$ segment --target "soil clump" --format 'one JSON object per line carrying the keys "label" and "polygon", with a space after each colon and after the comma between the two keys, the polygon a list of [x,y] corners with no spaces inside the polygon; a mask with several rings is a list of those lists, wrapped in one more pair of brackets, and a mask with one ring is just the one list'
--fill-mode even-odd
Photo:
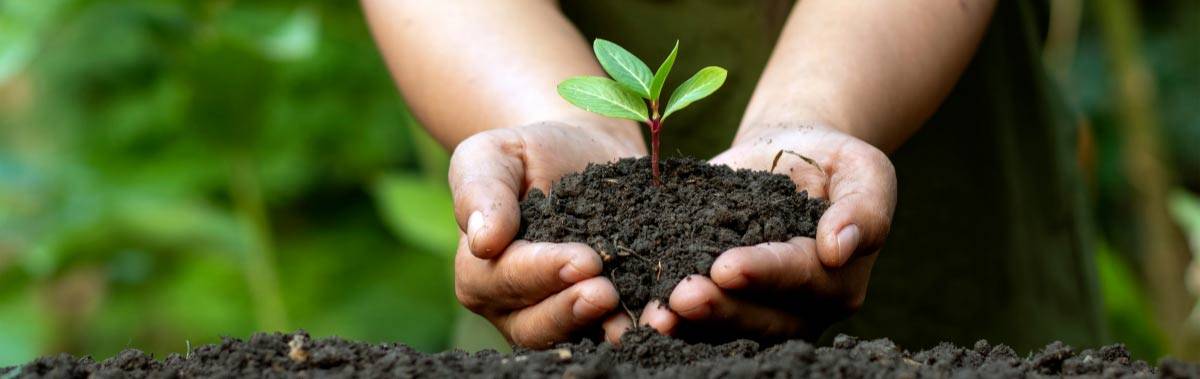
{"label": "soil clump", "polygon": [[770,242],[784,242],[794,237],[813,237],[820,217],[829,205],[825,200],[809,197],[807,191],[797,191],[796,185],[785,175],[711,165],[696,159],[675,157],[662,163],[661,186],[653,185],[649,158],[627,158],[608,164],[591,164],[584,171],[567,175],[552,186],[549,195],[534,188],[521,203],[521,229],[517,238],[538,242],[576,242],[588,244],[599,253],[604,262],[603,275],[612,280],[625,307],[638,315],[650,300],[665,300],[680,281],[692,274],[707,275],[716,257],[730,248]]}

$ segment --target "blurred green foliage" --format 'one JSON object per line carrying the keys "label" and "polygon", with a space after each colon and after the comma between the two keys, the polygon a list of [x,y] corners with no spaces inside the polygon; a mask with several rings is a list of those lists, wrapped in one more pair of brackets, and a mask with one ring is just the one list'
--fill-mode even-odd
{"label": "blurred green foliage", "polygon": [[[1135,222],[1139,182],[1148,179],[1130,171],[1122,157],[1133,154],[1148,154],[1161,157],[1163,166],[1171,171],[1168,186],[1177,186],[1174,199],[1193,198],[1200,192],[1200,155],[1196,151],[1200,138],[1200,73],[1200,29],[1200,2],[1156,0],[1152,1],[1126,1],[1139,29],[1127,30],[1135,51],[1148,64],[1145,81],[1153,92],[1145,94],[1113,93],[1121,78],[1112,68],[1115,52],[1107,49],[1098,10],[1102,2],[1083,2],[1083,16],[1064,86],[1066,93],[1082,114],[1091,136],[1084,144],[1095,159],[1083,159],[1090,170],[1093,205],[1100,241],[1097,262],[1112,341],[1127,343],[1137,357],[1152,360],[1166,354],[1195,355],[1169,346],[1168,341],[1188,333],[1156,324],[1155,305],[1148,301],[1144,259]],[[1130,96],[1148,96],[1150,119],[1157,121],[1155,134],[1163,143],[1161,152],[1124,151],[1122,130],[1127,119],[1122,117],[1122,100]],[[1168,205],[1177,215],[1187,205],[1183,200]],[[1195,228],[1181,230],[1193,239],[1200,238]],[[1178,215],[1177,221],[1181,226],[1189,221]],[[1200,295],[1192,288],[1191,299]]]}
{"label": "blurred green foliage", "polygon": [[0,365],[21,362],[40,354],[63,351],[106,357],[130,345],[163,355],[217,340],[222,335],[244,337],[253,331],[304,328],[317,335],[337,335],[370,341],[403,341],[425,350],[442,350],[454,345],[495,346],[496,336],[481,332],[455,338],[456,321],[467,318],[453,300],[451,256],[458,240],[444,177],[446,157],[409,117],[376,51],[358,7],[344,2],[255,1],[0,0],[0,281]]}
{"label": "blurred green foliage", "polygon": [[[355,3],[329,1],[41,0],[0,0],[0,367],[61,350],[104,358],[130,346],[163,355],[228,336],[244,337],[253,331],[303,328],[319,336],[336,335],[368,341],[402,341],[428,351],[500,346],[493,329],[455,304],[452,288],[452,255],[458,238],[445,182],[446,154],[421,131],[402,105]],[[1165,351],[1141,295],[1135,257],[1124,238],[1128,181],[1119,168],[1113,98],[1103,51],[1091,21],[1085,18],[1066,91],[1094,126],[1097,152],[1096,207],[1104,241],[1097,260],[1115,339],[1129,342],[1140,356],[1152,358]],[[1195,68],[1200,66],[1200,2],[1141,2],[1146,33],[1144,49],[1154,70],[1166,141],[1185,187],[1200,189],[1200,156],[1194,153],[1200,137],[1200,83]]]}

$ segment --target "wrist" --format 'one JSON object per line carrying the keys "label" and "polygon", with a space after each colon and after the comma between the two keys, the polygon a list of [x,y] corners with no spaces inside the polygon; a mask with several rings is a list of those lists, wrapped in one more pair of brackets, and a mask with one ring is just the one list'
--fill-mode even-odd
{"label": "wrist", "polygon": [[761,140],[768,140],[777,139],[791,135],[796,135],[810,133],[827,133],[832,132],[845,133],[832,126],[828,122],[809,119],[777,119],[769,121],[755,121],[743,122],[737,133],[732,144],[734,146],[753,144]]}

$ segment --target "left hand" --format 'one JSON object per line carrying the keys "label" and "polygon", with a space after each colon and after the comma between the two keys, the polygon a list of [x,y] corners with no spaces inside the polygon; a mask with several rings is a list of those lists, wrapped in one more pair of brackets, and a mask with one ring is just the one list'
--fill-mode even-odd
{"label": "left hand", "polygon": [[773,340],[792,338],[816,338],[831,323],[847,317],[862,306],[872,266],[889,231],[896,198],[896,180],[894,168],[886,155],[870,144],[832,128],[785,125],[754,130],[725,152],[712,159],[711,163],[765,171],[770,170],[778,151],[785,150],[813,159],[813,164],[787,152],[781,156],[773,172],[787,175],[811,196],[831,199],[831,206],[818,222],[816,238],[796,237],[788,241],[733,248],[720,255],[713,265],[708,277],[695,275],[681,282],[670,295],[668,308],[648,307],[640,320],[665,334],[675,334],[685,328],[698,339],[719,340],[734,337]]}

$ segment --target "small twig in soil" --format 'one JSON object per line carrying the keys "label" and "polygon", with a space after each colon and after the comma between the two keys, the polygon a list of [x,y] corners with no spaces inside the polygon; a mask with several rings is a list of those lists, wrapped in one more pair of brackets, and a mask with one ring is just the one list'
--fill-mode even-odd
{"label": "small twig in soil", "polygon": [[773,159],[772,165],[769,171],[773,173],[779,161],[784,153],[790,154],[800,158],[801,159],[817,168],[822,174],[826,174],[822,167],[814,160],[810,158],[800,154],[794,151],[788,150],[780,150]]}
{"label": "small twig in soil", "polygon": [[[651,262],[647,257],[642,256],[635,251],[625,247],[618,244],[617,243],[617,247],[619,251],[618,254],[620,256],[627,256],[631,255],[641,259],[647,263]],[[621,254],[620,250],[626,252],[626,254]]]}
{"label": "small twig in soil", "polygon": [[[629,315],[634,325],[638,325],[638,318],[630,309],[622,299],[619,303],[627,314]],[[615,267],[610,273],[610,278],[613,283],[616,283],[618,280],[618,272]]]}
{"label": "small twig in soil", "polygon": [[288,342],[289,350],[289,358],[295,362],[300,363],[305,362],[308,357],[308,353],[304,348],[305,339],[303,335],[297,334]]}
{"label": "small twig in soil", "polygon": [[620,301],[621,306],[630,317],[633,325],[638,325],[638,318],[630,309],[626,304],[624,301]]}
{"label": "small twig in soil", "polygon": [[571,351],[571,350],[563,348],[556,350],[560,361],[566,361],[571,359],[573,355]]}

